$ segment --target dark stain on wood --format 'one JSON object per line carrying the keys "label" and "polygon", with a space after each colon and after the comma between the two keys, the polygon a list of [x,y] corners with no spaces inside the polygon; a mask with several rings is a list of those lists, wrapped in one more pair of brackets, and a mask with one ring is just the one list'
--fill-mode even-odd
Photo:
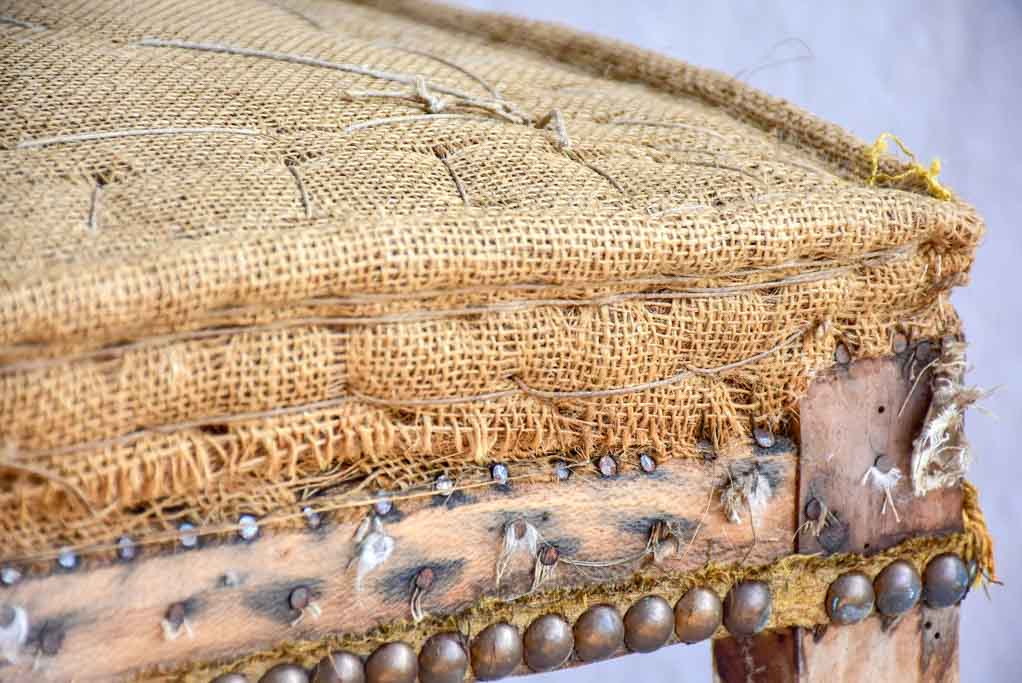
{"label": "dark stain on wood", "polygon": [[773,445],[765,448],[755,444],[754,451],[757,456],[761,458],[783,456],[789,454],[796,449],[794,441],[787,436],[775,435]]}
{"label": "dark stain on wood", "polygon": [[468,494],[461,490],[455,490],[448,495],[440,494],[433,496],[430,500],[430,507],[446,507],[450,509],[472,504],[476,502],[476,498]]}
{"label": "dark stain on wood", "polygon": [[406,601],[410,599],[414,582],[420,571],[427,568],[431,569],[434,574],[433,584],[428,592],[443,594],[452,588],[460,579],[464,570],[465,561],[461,559],[449,559],[430,562],[393,570],[381,577],[376,583],[376,588],[387,600]]}
{"label": "dark stain on wood", "polygon": [[667,523],[672,531],[679,536],[680,540],[685,540],[692,535],[698,526],[698,522],[689,518],[668,514],[660,514],[628,520],[622,520],[617,527],[624,533],[637,535],[648,538],[655,523],[660,522]]}
{"label": "dark stain on wood", "polygon": [[313,601],[319,595],[324,582],[322,578],[310,577],[265,584],[245,592],[242,598],[243,604],[250,610],[279,623],[290,624],[297,616],[296,611],[290,607],[289,598],[292,591],[301,586],[307,587],[310,591]]}

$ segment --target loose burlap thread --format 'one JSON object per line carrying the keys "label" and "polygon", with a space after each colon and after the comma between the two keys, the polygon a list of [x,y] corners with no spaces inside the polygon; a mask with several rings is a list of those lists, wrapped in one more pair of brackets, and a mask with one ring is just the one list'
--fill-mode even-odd
{"label": "loose burlap thread", "polygon": [[0,237],[9,256],[0,267],[0,528],[2,561],[171,529],[182,521],[211,525],[290,509],[332,487],[373,477],[380,487],[401,488],[492,461],[533,461],[555,451],[596,452],[642,446],[665,458],[690,455],[698,438],[720,444],[747,436],[754,424],[784,430],[814,373],[829,365],[839,342],[859,357],[887,354],[895,332],[922,340],[960,331],[947,292],[965,279],[984,226],[972,208],[952,197],[933,197],[925,177],[839,130],[726,77],[555,27],[409,3],[380,3],[403,15],[338,2],[148,1],[126,13],[119,2],[12,3],[0,28],[2,185]]}

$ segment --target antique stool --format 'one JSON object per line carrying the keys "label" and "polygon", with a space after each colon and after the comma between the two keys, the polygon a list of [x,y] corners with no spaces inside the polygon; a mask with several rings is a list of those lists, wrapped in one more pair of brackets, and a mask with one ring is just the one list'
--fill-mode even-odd
{"label": "antique stool", "polygon": [[965,383],[966,347],[949,291],[965,282],[984,223],[927,168],[886,154],[888,135],[871,145],[786,103],[718,73],[552,25],[407,0],[13,2],[0,18],[3,261],[0,272],[0,681],[175,680],[228,683],[452,683],[552,670],[711,639],[719,681],[957,681],[957,606],[972,587],[997,578],[976,491],[962,479],[971,457],[963,432],[964,411],[983,394]]}

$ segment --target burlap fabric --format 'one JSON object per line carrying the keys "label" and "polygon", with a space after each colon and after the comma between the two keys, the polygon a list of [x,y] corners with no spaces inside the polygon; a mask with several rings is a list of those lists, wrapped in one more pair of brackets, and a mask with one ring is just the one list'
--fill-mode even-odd
{"label": "burlap fabric", "polygon": [[725,76],[560,28],[414,3],[388,3],[390,11],[337,1],[22,2],[0,9],[0,236],[4,257],[0,269],[0,562],[53,557],[57,548],[105,549],[125,533],[139,539],[187,520],[203,528],[236,521],[242,512],[292,519],[301,506],[367,489],[418,487],[443,471],[457,479],[496,461],[537,466],[552,453],[581,460],[603,450],[651,449],[663,458],[691,455],[697,441],[746,438],[753,426],[788,428],[812,374],[831,364],[839,343],[854,356],[885,355],[896,332],[917,339],[959,333],[947,292],[964,281],[983,227],[974,209],[945,194],[931,172],[884,157],[839,129]]}

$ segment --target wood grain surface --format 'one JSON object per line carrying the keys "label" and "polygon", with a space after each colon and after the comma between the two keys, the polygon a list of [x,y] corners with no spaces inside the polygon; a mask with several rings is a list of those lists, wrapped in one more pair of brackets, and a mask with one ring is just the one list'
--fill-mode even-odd
{"label": "wood grain surface", "polygon": [[[422,609],[428,613],[458,612],[485,595],[495,595],[495,567],[506,523],[519,518],[527,520],[567,558],[607,560],[635,555],[644,549],[654,522],[670,522],[690,549],[662,562],[663,569],[683,571],[701,567],[706,561],[764,563],[790,553],[795,518],[796,454],[792,443],[780,440],[769,450],[749,445],[708,460],[688,459],[663,462],[651,475],[632,467],[609,479],[591,469],[558,483],[494,486],[398,504],[379,521],[395,546],[384,563],[365,576],[359,591],[353,566],[357,523],[340,523],[307,532],[267,533],[253,541],[208,546],[132,562],[27,580],[0,592],[0,601],[26,609],[32,629],[16,664],[0,668],[0,680],[117,680],[140,668],[230,657],[271,647],[283,640],[316,639],[332,633],[360,633],[386,622],[409,617],[412,582],[422,567],[432,568],[436,580],[422,598]],[[722,514],[716,492],[729,475],[756,467],[771,482],[772,495],[753,529],[750,525],[729,523]],[[641,565],[635,561],[614,568],[577,570],[559,566],[555,578],[542,588],[615,580],[633,575]],[[519,556],[502,583],[503,595],[517,595],[529,590],[532,560]],[[319,611],[318,619],[307,612],[298,623],[288,601],[292,590],[307,586]],[[54,655],[43,652],[46,636],[60,644]],[[167,619],[172,629],[169,638],[162,624]]]}
{"label": "wood grain surface", "polygon": [[[910,376],[911,353],[899,357],[858,361],[847,367],[839,367],[814,381],[801,404],[801,434],[799,492],[799,524],[805,524],[812,499],[822,502],[835,517],[818,536],[808,532],[799,535],[798,552],[853,552],[868,555],[887,548],[915,535],[956,532],[962,529],[960,487],[937,490],[924,497],[914,497],[911,484],[912,441],[919,432],[931,397],[927,375],[922,377],[906,403],[914,381]],[[886,474],[896,467],[903,476],[891,490],[894,510],[889,502],[885,511],[885,494],[872,478],[864,484],[863,479],[873,465]],[[926,363],[915,362],[916,370]]]}
{"label": "wood grain surface", "polygon": [[[800,528],[797,551],[803,553],[852,552],[869,555],[917,535],[957,531],[962,529],[961,488],[957,487],[933,492],[922,498],[913,497],[910,480],[912,440],[919,432],[931,395],[925,375],[913,390],[912,366],[921,367],[925,362],[914,362],[915,348],[895,358],[865,360],[837,367],[814,382],[801,403],[801,434],[798,511]],[[714,641],[714,666],[718,683],[938,683],[958,683],[958,609],[932,610],[919,606],[887,630],[876,614],[858,625],[811,630],[793,628],[745,639],[728,638]],[[887,473],[895,466],[905,475],[890,491],[896,510],[883,511],[886,494],[869,481],[864,485],[862,479],[872,465]],[[824,509],[833,514],[818,537],[803,526]]]}

